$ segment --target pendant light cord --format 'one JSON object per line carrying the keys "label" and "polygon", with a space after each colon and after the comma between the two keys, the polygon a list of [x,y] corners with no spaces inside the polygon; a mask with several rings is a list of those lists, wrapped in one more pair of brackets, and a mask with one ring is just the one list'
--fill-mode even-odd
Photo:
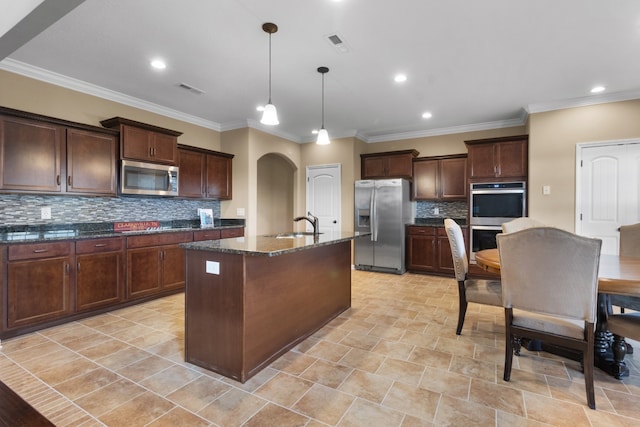
{"label": "pendant light cord", "polygon": [[322,118],[321,123],[322,123],[321,128],[324,128],[324,73],[322,73],[322,109],[321,107],[322,115],[321,113]]}
{"label": "pendant light cord", "polygon": [[269,34],[269,97],[268,104],[271,104],[271,79],[272,81],[271,72],[272,65],[271,63],[272,59],[271,46],[271,38],[272,34],[270,32]]}

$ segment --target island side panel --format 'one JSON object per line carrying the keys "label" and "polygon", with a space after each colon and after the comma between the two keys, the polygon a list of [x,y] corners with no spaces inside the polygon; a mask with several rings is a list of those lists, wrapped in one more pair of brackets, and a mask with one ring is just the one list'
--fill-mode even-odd
{"label": "island side panel", "polygon": [[245,367],[247,378],[253,375],[351,306],[351,240],[331,245],[323,246],[272,257],[246,257],[245,318]]}
{"label": "island side panel", "polygon": [[[244,255],[230,254],[206,251],[186,250],[185,324],[185,361],[200,366],[237,380],[242,381],[243,351],[243,309]],[[219,274],[206,273],[206,261],[217,262],[219,267]]]}

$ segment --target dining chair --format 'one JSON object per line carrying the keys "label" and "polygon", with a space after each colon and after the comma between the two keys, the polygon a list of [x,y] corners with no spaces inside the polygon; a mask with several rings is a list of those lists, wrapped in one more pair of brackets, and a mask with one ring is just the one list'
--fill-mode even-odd
{"label": "dining chair", "polygon": [[469,262],[467,257],[464,240],[461,228],[454,220],[447,218],[444,223],[452,254],[455,277],[458,283],[459,303],[458,323],[456,329],[456,335],[460,335],[463,326],[467,308],[469,302],[500,307],[502,305],[501,284],[499,280],[470,279],[468,277]]}
{"label": "dining chair", "polygon": [[595,410],[595,402],[593,378],[594,360],[594,333],[596,318],[598,273],[601,245],[601,240],[580,236],[560,229],[549,227],[535,227],[512,233],[498,234],[497,239],[501,267],[502,299],[505,310],[505,352],[504,381],[510,380],[514,350],[519,355],[520,338],[537,339],[550,344],[576,350],[582,353],[582,362],[588,406]]}
{"label": "dining chair", "polygon": [[529,228],[536,227],[540,227],[544,226],[544,224],[536,220],[529,217],[520,217],[515,219],[508,222],[503,223],[501,227],[503,233],[509,233],[518,231]]}

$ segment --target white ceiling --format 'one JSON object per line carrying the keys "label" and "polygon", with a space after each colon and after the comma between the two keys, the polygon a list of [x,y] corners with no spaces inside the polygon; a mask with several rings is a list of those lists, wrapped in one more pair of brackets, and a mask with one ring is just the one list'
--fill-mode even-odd
{"label": "white ceiling", "polygon": [[[219,130],[250,126],[299,142],[314,141],[311,131],[321,126],[321,76],[316,70],[319,65],[331,68],[325,76],[325,125],[331,137],[357,136],[368,142],[518,125],[523,124],[527,113],[602,102],[640,98],[640,0],[520,0],[212,0],[45,0],[37,9],[68,4],[55,24],[26,19],[0,38],[0,55],[10,40],[15,46],[2,54],[1,68],[103,96]],[[256,108],[268,100],[268,35],[260,28],[264,22],[275,22],[280,30],[272,36],[272,100],[278,110],[280,125],[272,127],[261,126]],[[337,33],[349,50],[340,53],[325,37]],[[169,64],[163,72],[151,69],[148,62],[158,56]],[[400,85],[392,80],[395,73],[404,72],[409,79]],[[200,95],[178,87],[181,82],[206,92]],[[601,95],[590,95],[589,90],[597,84],[607,87]],[[34,37],[23,29],[41,26]],[[427,110],[434,115],[427,121],[420,116]]]}

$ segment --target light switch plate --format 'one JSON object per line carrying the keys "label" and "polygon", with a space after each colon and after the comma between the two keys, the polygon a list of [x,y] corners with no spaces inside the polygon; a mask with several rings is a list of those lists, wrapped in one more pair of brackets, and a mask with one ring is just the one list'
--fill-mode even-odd
{"label": "light switch plate", "polygon": [[237,208],[237,216],[240,217],[244,217],[245,215],[245,208]]}
{"label": "light switch plate", "polygon": [[42,207],[41,210],[41,219],[51,219],[52,215],[51,211],[51,207]]}
{"label": "light switch plate", "polygon": [[550,195],[551,193],[551,189],[549,185],[544,185],[543,188],[543,195]]}

